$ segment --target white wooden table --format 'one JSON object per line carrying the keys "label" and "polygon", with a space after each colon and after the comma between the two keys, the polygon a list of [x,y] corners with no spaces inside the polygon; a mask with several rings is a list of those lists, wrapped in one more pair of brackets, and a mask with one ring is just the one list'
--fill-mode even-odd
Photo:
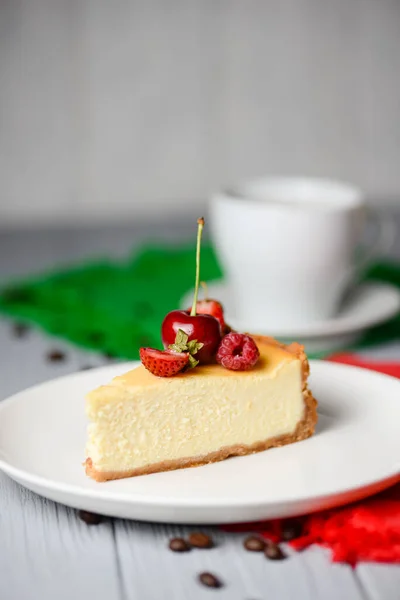
{"label": "white wooden table", "polygon": [[[328,553],[314,546],[302,553],[290,553],[289,559],[279,562],[268,561],[261,555],[246,552],[242,545],[244,536],[240,534],[227,534],[216,529],[210,530],[217,544],[214,549],[192,551],[185,554],[172,553],[168,548],[169,538],[186,534],[191,528],[113,520],[105,521],[98,525],[88,526],[78,518],[75,511],[36,496],[0,474],[0,600],[85,600],[89,596],[101,600],[205,599],[214,596],[223,600],[323,600],[400,600],[400,567],[385,565],[362,565],[353,570],[348,566],[330,564]],[[98,255],[125,256],[133,245],[148,237],[149,230],[113,229],[112,230],[0,233],[0,272],[2,280],[40,271],[58,264]],[[3,320],[0,324],[0,399],[33,384],[75,371],[85,365],[100,365],[105,363],[105,358],[74,348],[31,329],[22,340],[13,336],[11,323]],[[197,575],[205,570],[214,573],[225,583],[222,589],[210,589],[198,584]],[[53,349],[60,349],[66,352],[66,361],[55,363],[46,361],[46,354]],[[182,237],[182,224],[176,224],[160,234],[163,239]],[[377,353],[400,359],[400,344],[393,344]]]}

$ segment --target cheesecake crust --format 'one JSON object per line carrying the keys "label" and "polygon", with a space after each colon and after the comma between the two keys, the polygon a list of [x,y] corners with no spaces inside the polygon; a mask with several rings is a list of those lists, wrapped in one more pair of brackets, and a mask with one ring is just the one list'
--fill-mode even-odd
{"label": "cheesecake crust", "polygon": [[303,418],[297,425],[293,433],[275,437],[249,445],[238,444],[224,447],[214,452],[204,455],[164,461],[129,470],[119,471],[100,471],[96,469],[91,458],[87,458],[84,464],[87,475],[99,482],[156,473],[166,471],[199,466],[224,460],[230,457],[242,456],[289,444],[303,440],[313,435],[317,421],[317,402],[308,388],[307,383],[309,372],[309,364],[303,346],[297,343],[293,343],[288,346],[279,343],[275,339],[252,335],[255,340],[277,346],[289,352],[301,361],[302,367],[303,396],[305,408]]}

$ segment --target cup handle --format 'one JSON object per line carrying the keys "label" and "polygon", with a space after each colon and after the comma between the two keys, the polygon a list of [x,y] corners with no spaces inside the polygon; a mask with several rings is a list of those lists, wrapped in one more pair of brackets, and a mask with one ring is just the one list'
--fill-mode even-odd
{"label": "cup handle", "polygon": [[362,254],[355,266],[354,273],[354,279],[359,281],[366,270],[371,263],[380,256],[385,254],[392,248],[396,238],[396,225],[393,219],[387,215],[383,215],[379,212],[368,209],[367,214],[372,221],[374,221],[376,229],[375,238],[368,246],[364,246],[362,250]]}
{"label": "cup handle", "polygon": [[392,247],[396,238],[397,229],[393,219],[387,215],[383,215],[379,212],[368,209],[367,215],[375,224],[376,229],[375,238],[368,246],[364,246],[361,251],[361,255],[351,272],[351,278],[343,293],[339,303],[339,310],[347,303],[352,296],[357,286],[362,280],[364,273],[373,261],[380,256],[388,252]]}

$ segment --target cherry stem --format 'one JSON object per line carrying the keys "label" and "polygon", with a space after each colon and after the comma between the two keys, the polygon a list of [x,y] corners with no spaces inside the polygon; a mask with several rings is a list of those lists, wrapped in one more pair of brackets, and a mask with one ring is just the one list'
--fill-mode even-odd
{"label": "cherry stem", "polygon": [[200,279],[200,255],[201,241],[202,233],[204,225],[204,218],[200,218],[197,220],[198,228],[197,236],[196,259],[196,275],[194,295],[193,302],[190,314],[190,316],[196,316],[196,312],[198,296],[199,285]]}

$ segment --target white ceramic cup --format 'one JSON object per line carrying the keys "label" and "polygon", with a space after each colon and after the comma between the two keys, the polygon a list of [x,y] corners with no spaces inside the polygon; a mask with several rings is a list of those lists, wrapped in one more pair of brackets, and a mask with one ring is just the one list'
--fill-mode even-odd
{"label": "white ceramic cup", "polygon": [[210,202],[210,226],[214,245],[234,295],[237,318],[249,328],[260,326],[301,326],[334,317],[345,291],[356,277],[361,266],[367,262],[367,252],[370,257],[378,251],[385,236],[384,227],[380,228],[378,239],[374,244],[374,250],[359,248],[366,221],[366,209],[363,195],[359,189],[347,184],[328,180],[286,177],[282,178],[269,177],[245,184],[233,190],[219,193],[213,196]]}

